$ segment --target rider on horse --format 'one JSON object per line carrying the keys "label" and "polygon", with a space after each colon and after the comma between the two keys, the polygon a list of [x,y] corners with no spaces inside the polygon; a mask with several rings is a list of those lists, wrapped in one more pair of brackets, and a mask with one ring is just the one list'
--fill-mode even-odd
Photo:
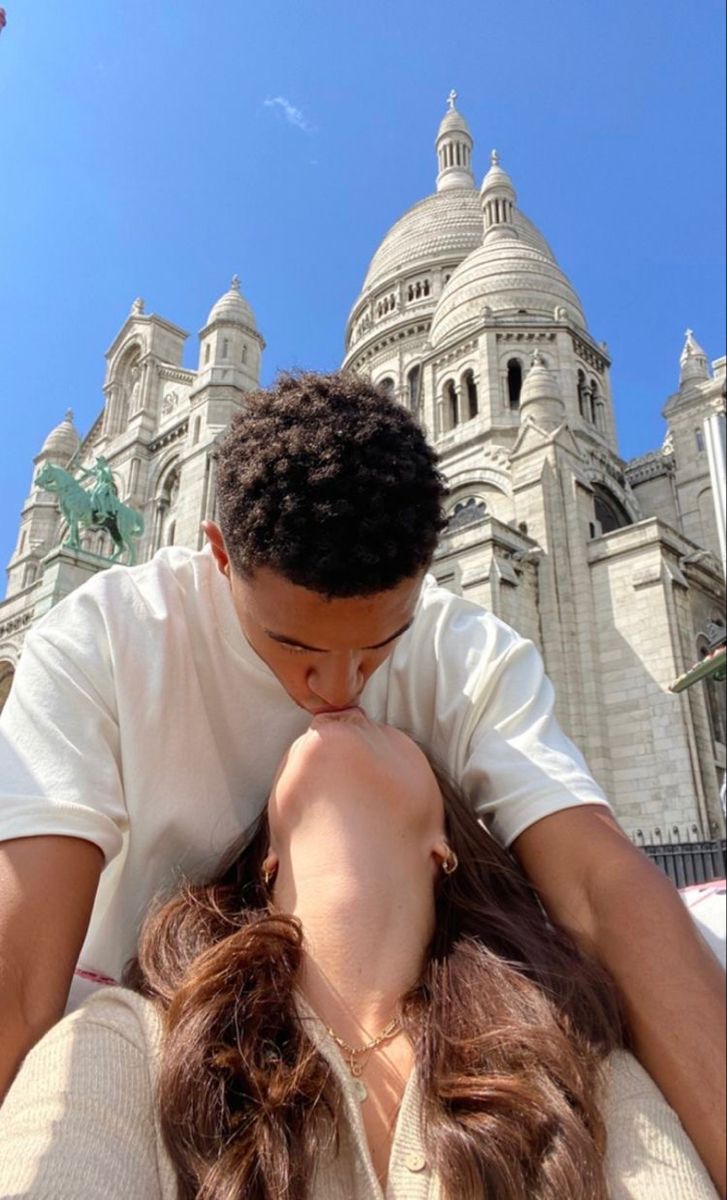
{"label": "rider on horse", "polygon": [[99,455],[93,468],[80,470],[83,478],[92,478],[96,479],[96,485],[91,491],[94,513],[101,520],[114,518],[118,512],[119,506],[118,492],[109,463],[104,456]]}

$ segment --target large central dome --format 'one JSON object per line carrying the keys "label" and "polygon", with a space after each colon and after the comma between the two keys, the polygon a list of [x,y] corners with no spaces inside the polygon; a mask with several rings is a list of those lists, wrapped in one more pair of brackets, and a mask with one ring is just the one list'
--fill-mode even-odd
{"label": "large central dome", "polygon": [[[415,204],[390,229],[372,258],[362,288],[362,295],[384,285],[402,273],[443,261],[462,260],[482,244],[483,220],[480,196],[473,182],[472,186],[436,192]],[[515,212],[515,226],[523,241],[532,245],[550,258],[552,254],[545,240],[523,213]]]}
{"label": "large central dome", "polygon": [[[435,141],[438,169],[435,192],[412,206],[391,227],[371,259],[363,285],[348,317],[346,336],[346,365],[359,368],[395,336],[397,340],[414,338],[422,341],[445,284],[458,266],[483,244],[483,207],[472,170],[473,141],[465,118],[456,110],[450,96],[451,107],[440,124]],[[549,261],[554,261],[549,245],[528,219],[514,205],[510,220],[519,240]]]}

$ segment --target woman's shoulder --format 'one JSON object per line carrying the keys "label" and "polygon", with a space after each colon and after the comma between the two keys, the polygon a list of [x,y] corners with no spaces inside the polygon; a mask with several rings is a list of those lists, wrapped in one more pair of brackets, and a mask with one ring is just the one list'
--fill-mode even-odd
{"label": "woman's shoulder", "polygon": [[26,1056],[18,1079],[28,1087],[37,1076],[45,1074],[65,1081],[65,1086],[96,1091],[108,1074],[118,1071],[133,1072],[139,1092],[150,1093],[162,1039],[162,1020],[154,1004],[146,998],[122,987],[107,987],[92,995],[80,1007],[53,1026]]}
{"label": "woman's shoulder", "polygon": [[642,1096],[663,1098],[655,1082],[632,1054],[624,1050],[617,1050],[612,1053],[606,1062],[604,1084],[606,1102],[616,1104]]}
{"label": "woman's shoulder", "polygon": [[83,1004],[55,1027],[61,1034],[65,1025],[67,1031],[92,1028],[106,1029],[112,1034],[145,1048],[156,1048],[161,1040],[162,1020],[158,1007],[153,1001],[127,988],[113,986],[101,988],[85,1000]]}
{"label": "woman's shoulder", "polygon": [[120,1042],[136,1050],[146,1059],[157,1058],[162,1038],[162,1018],[155,1004],[147,998],[125,988],[115,986],[103,988],[86,999],[83,1004],[52,1027],[30,1053],[28,1059],[42,1052],[57,1051],[60,1047],[81,1041],[95,1041],[100,1051],[105,1047],[110,1051]]}
{"label": "woman's shoulder", "polygon": [[616,1050],[605,1064],[601,1107],[606,1127],[607,1143],[606,1166],[611,1200],[680,1200],[688,1196],[693,1200],[718,1200],[717,1193],[689,1137],[656,1083],[632,1054]]}
{"label": "woman's shoulder", "polygon": [[124,1200],[131,1195],[145,1196],[145,1200],[167,1200],[175,1195],[174,1176],[163,1150],[155,1101],[156,1062],[161,1039],[161,1019],[150,1001],[122,988],[108,988],[92,996],[81,1007],[54,1026],[27,1055],[0,1110],[0,1140],[5,1148],[0,1163],[0,1195],[23,1195],[32,1200],[72,1200],[81,1195],[90,1200]]}

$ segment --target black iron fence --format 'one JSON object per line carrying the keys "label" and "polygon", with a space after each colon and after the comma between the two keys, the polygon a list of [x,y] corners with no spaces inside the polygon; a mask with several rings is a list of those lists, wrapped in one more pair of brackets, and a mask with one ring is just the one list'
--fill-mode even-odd
{"label": "black iron fence", "polygon": [[715,879],[726,878],[726,840],[720,840],[683,843],[649,844],[637,843],[644,852],[672,881],[679,888],[710,882]]}

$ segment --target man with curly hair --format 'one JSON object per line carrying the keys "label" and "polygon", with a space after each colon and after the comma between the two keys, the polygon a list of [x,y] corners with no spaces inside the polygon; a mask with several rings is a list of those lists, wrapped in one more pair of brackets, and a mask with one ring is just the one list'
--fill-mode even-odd
{"label": "man with curly hair", "polygon": [[582,759],[553,719],[553,694],[535,647],[484,610],[441,589],[426,575],[442,527],[446,487],[420,427],[402,407],[355,375],[284,375],[270,391],[251,394],[217,451],[219,524],[205,523],[208,546],[202,553],[170,547],[142,566],[104,571],[61,603],[31,631],[1,724],[0,913],[0,1069],[6,1083],[24,1052],[62,1013],[78,957],[82,977],[118,979],[149,901],[179,871],[200,877],[261,811],[280,755],[316,714],[355,706],[414,735],[464,788],[487,830],[517,856],[553,919],[571,930],[610,970],[623,992],[636,1049],[678,1112],[717,1180],[724,1169],[720,1118],[717,1031],[720,1027],[721,975],[670,884],[624,837]]}

